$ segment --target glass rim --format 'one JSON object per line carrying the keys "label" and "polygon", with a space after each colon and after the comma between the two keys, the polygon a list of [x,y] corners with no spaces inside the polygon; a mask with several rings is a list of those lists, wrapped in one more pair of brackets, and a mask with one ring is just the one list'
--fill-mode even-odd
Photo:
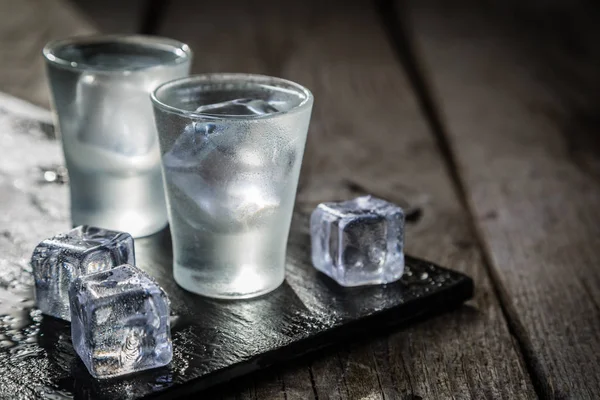
{"label": "glass rim", "polygon": [[[209,73],[205,74],[198,74],[172,80],[163,83],[154,89],[150,95],[153,105],[168,113],[175,114],[192,119],[212,121],[237,121],[262,120],[275,118],[295,113],[311,107],[314,99],[310,90],[303,86],[295,82],[282,78],[259,74],[241,73]],[[280,84],[289,86],[291,90],[295,90],[305,96],[300,103],[289,110],[260,115],[229,115],[202,113],[186,110],[166,103],[160,99],[158,92],[182,85],[188,83],[194,83],[207,82],[212,80],[218,82],[226,82],[234,80],[252,82],[259,84],[263,83]]]}
{"label": "glass rim", "polygon": [[[135,34],[92,34],[90,35],[83,35],[50,41],[43,47],[42,54],[48,63],[67,69],[75,71],[86,71],[114,75],[127,74],[139,71],[146,71],[161,66],[178,65],[189,61],[194,54],[188,45],[177,40],[159,36]],[[79,64],[73,61],[56,56],[56,51],[64,46],[80,44],[92,44],[104,41],[118,43],[140,43],[142,42],[169,50],[175,50],[174,53],[178,56],[171,60],[163,63],[155,64],[144,67],[109,69],[98,68],[84,64]]]}

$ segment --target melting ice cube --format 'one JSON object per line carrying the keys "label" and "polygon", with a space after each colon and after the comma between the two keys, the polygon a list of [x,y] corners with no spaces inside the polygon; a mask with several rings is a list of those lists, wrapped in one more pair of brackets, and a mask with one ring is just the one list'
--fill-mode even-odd
{"label": "melting ice cube", "polygon": [[165,292],[152,278],[142,271],[131,265],[123,265],[113,269],[80,277],[74,281],[70,288],[71,322],[71,334],[74,347],[89,371],[95,378],[107,378],[163,366],[172,360],[172,348],[169,318],[169,301]]}
{"label": "melting ice cube", "polygon": [[312,213],[310,225],[312,248],[312,262],[317,269],[334,279],[342,286],[354,286],[389,283],[398,280],[402,275],[404,268],[403,242],[404,238],[404,211],[399,207],[386,201],[370,196],[364,196],[349,201],[321,203]]}
{"label": "melting ice cube", "polygon": [[66,320],[70,320],[70,313],[68,295],[68,290],[71,283],[78,276],[106,270],[125,263],[135,263],[133,238],[127,233],[107,230],[88,226],[80,226],[68,232],[52,237],[41,242],[34,250],[31,261],[35,282],[35,294],[37,307],[45,314]]}

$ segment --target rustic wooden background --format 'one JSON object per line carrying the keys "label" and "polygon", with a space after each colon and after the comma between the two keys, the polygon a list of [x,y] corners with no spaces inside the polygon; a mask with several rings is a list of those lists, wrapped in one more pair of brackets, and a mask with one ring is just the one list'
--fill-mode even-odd
{"label": "rustic wooden background", "polygon": [[600,399],[600,133],[600,7],[592,1],[490,0],[274,1],[92,0],[0,0],[0,90],[49,108],[40,50],[47,40],[95,32],[139,32],[173,37],[189,44],[195,52],[193,72],[253,72],[280,76],[298,81],[312,90],[316,99],[297,201],[308,204],[365,191],[392,200],[408,199],[423,208],[422,217],[409,227],[407,248],[410,253],[461,270],[474,278],[477,292],[474,300],[459,310],[390,334],[358,343],[341,343],[338,347],[292,365],[254,375],[206,394],[207,398],[242,399],[558,399]]}

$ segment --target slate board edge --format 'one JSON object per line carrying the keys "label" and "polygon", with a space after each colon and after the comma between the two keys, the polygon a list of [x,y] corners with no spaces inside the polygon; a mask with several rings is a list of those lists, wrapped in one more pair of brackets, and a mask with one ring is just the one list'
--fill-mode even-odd
{"label": "slate board edge", "polygon": [[[434,263],[428,262],[437,269],[459,276],[460,280],[453,285],[442,289],[423,298],[419,298],[399,306],[386,309],[355,321],[331,328],[319,334],[293,342],[282,347],[255,356],[245,361],[179,385],[160,390],[143,397],[150,399],[171,399],[200,392],[223,384],[248,374],[273,367],[279,364],[312,354],[322,349],[350,339],[354,341],[366,338],[366,333],[382,334],[387,328],[400,327],[456,309],[474,296],[474,282],[470,277],[459,272],[442,267]],[[363,328],[365,321],[373,322],[374,330],[367,331]],[[409,257],[415,260],[424,261],[415,257]],[[387,318],[389,322],[378,322]],[[415,314],[414,309],[422,310]],[[423,301],[427,301],[427,305],[423,306]],[[400,315],[391,318],[395,313]]]}

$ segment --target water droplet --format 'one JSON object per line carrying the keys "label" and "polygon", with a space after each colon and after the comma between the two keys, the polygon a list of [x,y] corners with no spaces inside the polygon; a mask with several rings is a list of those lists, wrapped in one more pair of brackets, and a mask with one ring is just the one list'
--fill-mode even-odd
{"label": "water droplet", "polygon": [[63,184],[68,182],[68,175],[66,167],[61,165],[53,165],[46,167],[40,167],[39,169],[42,176],[41,182],[48,183]]}
{"label": "water droplet", "polygon": [[55,182],[57,178],[57,175],[55,171],[45,171],[44,174],[44,179],[48,182]]}

